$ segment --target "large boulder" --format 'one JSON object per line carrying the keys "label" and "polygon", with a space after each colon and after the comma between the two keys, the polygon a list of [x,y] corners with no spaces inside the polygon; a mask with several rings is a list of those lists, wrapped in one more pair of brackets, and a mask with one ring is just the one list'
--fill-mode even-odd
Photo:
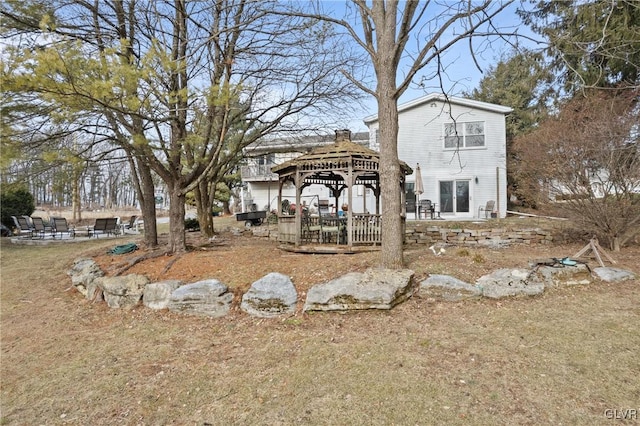
{"label": "large boulder", "polygon": [[543,282],[547,286],[576,285],[582,285],[592,283],[591,272],[586,264],[575,264],[577,265],[563,266],[561,265],[557,267],[549,266],[543,266],[535,267],[532,271],[532,276],[535,276],[537,281]]}
{"label": "large boulder", "polygon": [[242,296],[241,309],[251,315],[261,317],[273,317],[284,314],[294,313],[297,301],[297,292],[289,276],[278,273],[270,273],[252,284],[251,288]]}
{"label": "large boulder", "polygon": [[168,280],[164,281],[151,283],[145,286],[143,294],[143,305],[149,308],[158,310],[167,308],[172,293],[181,285],[181,281],[177,280]]}
{"label": "large boulder", "polygon": [[607,282],[617,282],[637,279],[634,273],[620,268],[608,267],[599,267],[594,269],[594,274],[601,280]]}
{"label": "large boulder", "polygon": [[80,258],[75,260],[71,268],[67,273],[70,277],[73,284],[77,290],[87,298],[93,300],[96,296],[96,291],[97,287],[94,282],[96,279],[104,276],[104,272],[100,268],[98,264],[93,260],[88,258]]}
{"label": "large boulder", "polygon": [[456,301],[479,297],[482,295],[480,288],[450,276],[434,274],[425,280],[421,282],[417,295],[421,297],[441,299],[447,301]]}
{"label": "large boulder", "polygon": [[369,269],[363,273],[356,272],[350,273],[331,281],[314,286],[309,290],[304,307],[304,311],[337,311],[367,309],[389,309],[411,296],[411,283],[414,272],[410,270]]}
{"label": "large boulder", "polygon": [[145,286],[150,282],[147,276],[136,274],[122,276],[110,277],[103,277],[96,280],[97,286],[102,290],[104,299],[110,308],[129,308],[137,305],[141,300]]}
{"label": "large boulder", "polygon": [[170,311],[188,314],[215,317],[222,317],[228,313],[233,299],[233,294],[229,292],[227,286],[215,279],[209,279],[182,286],[173,291],[169,300],[168,307]]}
{"label": "large boulder", "polygon": [[531,270],[519,269],[498,269],[492,273],[481,277],[476,281],[476,286],[480,288],[483,296],[491,298],[499,298],[523,295],[531,296],[541,294],[545,287],[543,283],[539,282]]}

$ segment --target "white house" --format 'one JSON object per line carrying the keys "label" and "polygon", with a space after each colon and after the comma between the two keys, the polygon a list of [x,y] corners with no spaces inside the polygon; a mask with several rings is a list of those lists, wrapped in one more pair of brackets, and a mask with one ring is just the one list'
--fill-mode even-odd
{"label": "white house", "polygon": [[[505,116],[513,110],[509,107],[456,97],[446,97],[441,94],[430,94],[398,106],[399,116],[398,151],[399,158],[414,169],[414,176],[409,178],[407,200],[413,200],[415,188],[419,188],[415,180],[415,170],[419,164],[424,192],[414,196],[420,200],[431,200],[441,217],[447,219],[467,219],[480,216],[484,218],[487,202],[492,201],[496,204],[492,210],[499,217],[505,217],[507,206],[506,154],[506,137]],[[363,119],[370,131],[372,149],[379,150],[377,114]],[[408,202],[407,211],[412,211],[412,205]]]}
{"label": "white house", "polygon": [[[335,134],[325,135],[302,136],[262,140],[257,143],[251,145],[245,149],[246,165],[241,168],[241,177],[244,185],[241,194],[242,211],[261,210],[277,210],[278,182],[278,175],[271,172],[272,167],[307,153],[316,147],[333,144],[335,140]],[[312,207],[323,201],[327,201],[336,209],[335,201],[329,189],[322,185],[312,185],[303,189],[302,202]],[[375,205],[375,199],[370,191],[358,186],[352,198],[353,206],[359,213]],[[351,134],[351,141],[369,147],[369,132]],[[291,203],[295,203],[295,189],[292,184],[283,188],[283,197]],[[338,206],[347,200],[341,198]]]}
{"label": "white house", "polygon": [[[415,218],[415,200],[431,200],[441,217],[447,219],[468,219],[485,216],[484,209],[488,201],[495,201],[495,206],[487,215],[494,212],[501,217],[505,217],[507,204],[506,159],[506,139],[505,116],[513,110],[508,107],[438,94],[430,94],[399,106],[399,123],[398,148],[399,158],[414,169],[414,175],[408,177],[407,210],[409,219]],[[242,211],[277,209],[278,177],[270,168],[308,152],[315,147],[334,143],[335,135],[329,135],[263,140],[246,149],[247,163],[241,171],[244,188],[242,192]],[[377,115],[363,119],[370,132],[356,133],[351,136],[352,141],[379,151]],[[365,213],[375,207],[375,198],[371,191],[363,187],[356,187],[352,199],[352,211]],[[328,200],[335,205],[328,188],[321,185],[313,185],[304,189],[302,201],[312,206],[321,200]],[[415,194],[415,168],[419,163],[421,171],[423,194]],[[283,188],[283,196],[291,201],[295,200],[295,187]]]}

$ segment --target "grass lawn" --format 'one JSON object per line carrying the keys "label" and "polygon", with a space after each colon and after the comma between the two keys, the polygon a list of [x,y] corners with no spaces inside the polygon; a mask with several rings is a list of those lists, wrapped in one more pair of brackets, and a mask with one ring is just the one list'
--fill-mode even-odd
{"label": "grass lawn", "polygon": [[[447,303],[415,297],[389,311],[302,314],[270,320],[253,318],[234,308],[228,317],[217,319],[186,316],[143,308],[120,310],[89,302],[72,289],[66,272],[75,258],[104,252],[113,246],[113,240],[53,246],[15,246],[3,241],[0,252],[1,282],[0,425],[60,424],[295,425],[304,424],[349,425],[446,425],[636,424],[640,415],[640,281],[549,289],[539,297]],[[239,270],[251,268],[251,264],[236,264]],[[304,255],[295,259],[303,267]],[[609,420],[614,415],[628,419]]]}

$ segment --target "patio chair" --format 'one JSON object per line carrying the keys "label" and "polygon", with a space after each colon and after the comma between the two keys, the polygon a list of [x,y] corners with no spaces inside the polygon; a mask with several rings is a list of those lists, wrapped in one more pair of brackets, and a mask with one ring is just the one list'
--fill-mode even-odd
{"label": "patio chair", "polygon": [[91,231],[96,238],[101,234],[117,236],[118,232],[118,219],[115,217],[111,218],[97,218],[93,227]]}
{"label": "patio chair", "polygon": [[45,237],[47,233],[52,233],[52,226],[45,224],[44,220],[40,217],[31,217],[31,219],[33,226],[32,238],[37,235],[41,238]]}
{"label": "patio chair", "polygon": [[345,229],[346,223],[346,217],[338,217],[324,218],[320,217],[320,227],[321,243],[330,242],[332,241],[334,234],[336,237],[336,243],[339,244],[340,242],[340,235],[341,231]]}
{"label": "patio chair", "polygon": [[421,214],[424,212],[426,218],[427,211],[430,215],[430,219],[434,219],[435,209],[435,207],[431,200],[425,199],[427,200],[420,200],[418,210],[419,208],[418,217],[421,218]]}
{"label": "patio chair", "polygon": [[128,233],[139,233],[137,226],[137,222],[138,216],[136,215],[132,215],[129,220],[128,222],[124,223],[121,224],[121,231],[123,234]]}
{"label": "patio chair", "polygon": [[52,231],[54,238],[59,232],[61,240],[65,233],[69,235],[70,239],[75,237],[75,229],[69,226],[66,218],[60,217],[52,217],[51,222],[53,229]]}
{"label": "patio chair", "polygon": [[320,242],[320,232],[322,228],[320,224],[321,219],[320,215],[318,218],[317,225],[315,220],[310,215],[308,209],[304,209],[302,219],[302,239],[306,241],[314,241]]}
{"label": "patio chair", "polygon": [[495,207],[495,203],[494,199],[489,201],[488,200],[486,204],[483,208],[483,206],[479,206],[478,213],[478,218],[482,217],[481,216],[481,212],[484,211],[485,215],[485,218],[489,218]]}
{"label": "patio chair", "polygon": [[25,218],[21,216],[19,217],[11,216],[15,227],[17,231],[19,231],[20,236],[26,236],[31,237],[33,232],[33,228]]}

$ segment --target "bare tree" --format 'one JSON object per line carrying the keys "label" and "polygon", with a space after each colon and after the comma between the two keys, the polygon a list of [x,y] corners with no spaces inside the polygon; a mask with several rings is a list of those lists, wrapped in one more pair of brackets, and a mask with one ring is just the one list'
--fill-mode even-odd
{"label": "bare tree", "polygon": [[[354,23],[323,13],[321,2],[316,13],[292,12],[302,16],[315,17],[343,28],[369,58],[375,76],[369,83],[351,70],[342,68],[342,72],[359,88],[376,99],[378,108],[379,136],[381,162],[380,173],[383,224],[382,229],[382,249],[381,262],[384,267],[398,269],[403,267],[403,237],[401,196],[400,187],[401,176],[397,148],[398,122],[398,100],[414,80],[420,77],[424,81],[433,79],[439,82],[444,69],[443,56],[454,46],[463,41],[469,41],[469,63],[475,61],[473,39],[486,41],[489,36],[513,35],[513,30],[504,35],[491,21],[514,1],[510,0],[503,1],[485,0],[478,2],[466,1],[446,2],[383,0],[372,1],[352,0],[355,14]],[[428,71],[426,75],[419,75],[424,70]]]}
{"label": "bare tree", "polygon": [[536,131],[516,139],[515,146],[519,164],[517,173],[531,197],[543,206],[553,205],[572,218],[581,229],[608,242],[611,249],[618,250],[640,233],[640,128],[638,122],[638,91],[623,90],[619,92],[589,90],[586,97],[579,96],[563,104],[559,114],[544,121]]}
{"label": "bare tree", "polygon": [[[100,115],[103,127],[114,143],[125,151],[139,180],[139,195],[146,223],[155,224],[151,171],[157,173],[166,185],[170,201],[170,252],[185,251],[184,206],[186,194],[197,189],[205,193],[208,181],[216,181],[232,167],[243,147],[268,133],[301,127],[299,118],[304,111],[309,126],[313,118],[352,97],[351,85],[335,70],[339,64],[332,59],[338,50],[328,29],[317,21],[273,13],[281,6],[277,1],[231,0],[189,2],[185,0],[89,2],[79,1],[59,2],[56,8],[42,8],[42,17],[25,17],[12,10],[2,12],[19,30],[26,26],[35,32],[44,30],[55,42],[55,49],[46,48],[26,53],[23,64],[28,63],[33,71],[30,89],[47,95],[66,110],[89,110]],[[204,119],[196,129],[196,111],[204,111]],[[212,198],[203,195],[201,213],[208,210],[204,205]]]}

